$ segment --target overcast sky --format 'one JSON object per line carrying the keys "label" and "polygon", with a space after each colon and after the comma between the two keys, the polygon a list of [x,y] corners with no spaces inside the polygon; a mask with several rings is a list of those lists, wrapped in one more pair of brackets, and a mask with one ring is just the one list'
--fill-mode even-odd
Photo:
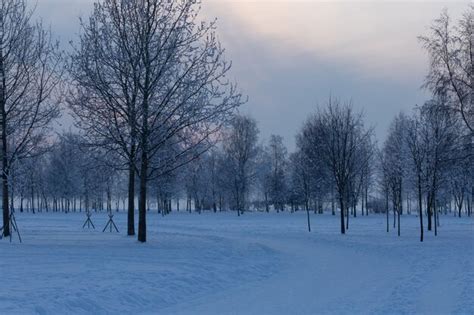
{"label": "overcast sky", "polygon": [[[427,57],[417,41],[417,36],[426,33],[431,22],[446,7],[456,20],[467,7],[469,1],[460,2],[448,1],[327,1],[255,0],[203,0],[203,17],[208,19],[216,17],[218,21],[219,37],[233,63],[231,76],[249,98],[249,102],[240,111],[253,115],[258,121],[263,141],[272,133],[282,135],[291,151],[294,147],[295,136],[306,117],[327,100],[330,95],[352,100],[355,106],[365,112],[367,123],[374,126],[379,140],[383,142],[390,120],[401,110],[408,112],[417,104],[422,104],[430,95],[420,89],[427,70]],[[79,16],[87,17],[94,0],[38,0],[37,13],[43,20],[64,43],[74,40],[79,30]]]}

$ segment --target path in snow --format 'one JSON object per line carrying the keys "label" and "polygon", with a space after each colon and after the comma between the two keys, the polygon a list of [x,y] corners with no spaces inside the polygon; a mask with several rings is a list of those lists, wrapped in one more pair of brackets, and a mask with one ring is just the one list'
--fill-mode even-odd
{"label": "path in snow", "polygon": [[[93,214],[98,231],[81,230],[84,214],[18,214],[17,218],[24,240],[23,244],[0,240],[0,273],[6,284],[0,287],[0,314],[66,314],[106,313],[212,314],[391,314],[474,314],[474,220],[442,216],[438,238],[427,232],[425,243],[418,242],[417,217],[402,217],[402,237],[398,238],[394,232],[386,234],[383,215],[353,218],[347,236],[338,235],[338,219],[328,215],[312,215],[313,233],[306,232],[305,213],[248,213],[238,218],[234,213],[202,214],[175,213],[165,218],[153,213],[149,213],[149,243],[141,244],[121,234],[100,233],[101,228],[106,222],[106,214]],[[125,213],[115,216],[121,232],[125,231]]]}

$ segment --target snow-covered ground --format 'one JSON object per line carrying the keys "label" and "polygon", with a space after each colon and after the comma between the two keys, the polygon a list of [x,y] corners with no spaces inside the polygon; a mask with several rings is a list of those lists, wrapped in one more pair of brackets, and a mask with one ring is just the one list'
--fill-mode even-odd
{"label": "snow-covered ground", "polygon": [[248,213],[238,218],[235,213],[201,214],[174,213],[164,218],[154,213],[148,213],[149,238],[147,244],[138,244],[135,239],[124,236],[126,215],[122,213],[115,216],[121,234],[100,233],[108,218],[105,213],[92,215],[97,230],[82,229],[85,214],[16,214],[24,242],[0,240],[0,314],[283,314],[474,314],[474,223],[473,219],[442,216],[438,238],[427,232],[424,244],[418,241],[417,217],[402,217],[402,237],[397,237],[395,232],[385,233],[385,217],[376,215],[351,219],[349,233],[344,236],[339,234],[338,218],[330,215],[312,215],[313,232],[307,233],[305,212],[297,213]]}

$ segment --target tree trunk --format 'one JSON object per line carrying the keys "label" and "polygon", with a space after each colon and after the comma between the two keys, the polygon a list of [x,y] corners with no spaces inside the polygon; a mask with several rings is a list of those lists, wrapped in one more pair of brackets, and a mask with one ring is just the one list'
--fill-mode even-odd
{"label": "tree trunk", "polygon": [[[148,124],[149,114],[149,93],[150,76],[149,69],[146,69],[142,107],[143,111],[142,117],[141,134],[140,145],[141,151],[140,184],[139,211],[138,234],[138,241],[143,243],[146,242],[147,231],[146,230],[146,212],[147,190],[148,168],[148,146],[149,128]],[[144,50],[145,50],[145,63],[147,67],[149,67],[148,58],[148,42]]]}
{"label": "tree trunk", "polygon": [[[6,161],[6,155],[5,150],[2,150],[4,155],[3,161],[4,167],[3,166],[2,183],[2,188],[3,196],[2,200],[3,212],[3,236],[6,237],[10,236],[10,224],[9,220],[10,216],[9,211],[9,200],[8,175],[8,171],[5,167]],[[4,145],[6,145],[5,143],[4,141]]]}
{"label": "tree trunk", "polygon": [[350,215],[349,210],[350,212],[350,207],[348,206],[346,206],[346,232],[349,228],[349,219]]}
{"label": "tree trunk", "polygon": [[395,206],[396,201],[394,199],[393,201],[393,205],[392,203],[393,209],[393,227],[395,230],[396,226],[396,204]]}
{"label": "tree trunk", "polygon": [[344,212],[345,206],[344,201],[342,197],[340,197],[340,216],[341,230],[341,234],[345,234],[344,214]]}
{"label": "tree trunk", "polygon": [[2,145],[2,194],[3,222],[3,233],[4,237],[10,236],[10,221],[9,204],[8,169],[8,163],[7,136],[7,124],[6,101],[6,90],[5,92],[6,81],[4,63],[3,49],[0,49],[0,73],[1,77],[0,88],[0,118]]}
{"label": "tree trunk", "polygon": [[428,231],[431,231],[432,229],[432,216],[431,205],[431,201],[430,197],[431,193],[428,193],[427,198],[427,208],[428,226]]}
{"label": "tree trunk", "polygon": [[[128,193],[128,205],[127,228],[127,236],[131,236],[135,235],[135,226],[134,222],[135,206],[135,164],[132,158],[131,159],[129,163],[129,170]],[[134,151],[133,147],[131,151]]]}
{"label": "tree trunk", "polygon": [[407,192],[406,199],[406,205],[407,213],[410,214],[411,214],[410,206],[409,201],[409,195]]}
{"label": "tree trunk", "polygon": [[335,206],[335,202],[334,193],[332,194],[331,203],[331,207],[332,215],[334,216],[336,215]]}
{"label": "tree trunk", "polygon": [[267,214],[269,211],[268,196],[268,194],[269,193],[265,192],[265,207]]}
{"label": "tree trunk", "polygon": [[386,210],[385,208],[386,212],[386,229],[388,233],[389,231],[389,209],[388,192],[386,192]]}
{"label": "tree trunk", "polygon": [[365,191],[365,201],[366,211],[366,215],[367,217],[369,213],[368,206],[368,186],[367,184]]}
{"label": "tree trunk", "polygon": [[463,204],[463,196],[460,196],[459,200],[460,201],[456,202],[458,207],[458,216],[461,217],[461,213]]}
{"label": "tree trunk", "polygon": [[420,242],[423,242],[423,232],[424,234],[423,227],[423,217],[422,198],[422,194],[421,179],[419,174],[418,176],[418,195],[419,209],[420,227]]}
{"label": "tree trunk", "polygon": [[400,236],[400,211],[397,211],[398,215],[397,214],[398,218],[398,224],[397,222],[398,226],[398,236]]}
{"label": "tree trunk", "polygon": [[470,217],[472,213],[474,202],[474,186],[472,186],[471,189],[471,195],[470,200],[466,203],[468,203],[468,216]]}
{"label": "tree trunk", "polygon": [[141,167],[140,172],[140,183],[139,204],[139,208],[138,237],[138,241],[143,243],[146,242],[146,209],[147,187],[147,175],[148,167],[147,154],[144,149],[142,153]]}
{"label": "tree trunk", "polygon": [[310,219],[309,207],[306,207],[307,217],[308,231],[311,232],[311,228]]}

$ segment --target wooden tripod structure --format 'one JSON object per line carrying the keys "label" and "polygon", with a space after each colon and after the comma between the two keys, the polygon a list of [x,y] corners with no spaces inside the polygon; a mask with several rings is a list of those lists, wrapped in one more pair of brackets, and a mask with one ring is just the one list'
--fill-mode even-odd
{"label": "wooden tripod structure", "polygon": [[[16,220],[14,213],[14,210],[12,209],[9,216],[9,221],[10,225],[13,230],[18,236],[20,243],[22,243],[21,235],[20,234]],[[6,224],[0,228],[0,239],[4,238],[3,237],[3,232],[6,227]],[[12,231],[10,231],[9,235],[9,239],[11,243],[12,241]]]}
{"label": "wooden tripod structure", "polygon": [[109,217],[109,219],[107,223],[102,232],[105,232],[108,227],[110,228],[110,232],[113,232],[113,227],[118,234],[119,232],[119,231],[113,220],[113,216],[114,216],[110,211],[108,215]]}
{"label": "wooden tripod structure", "polygon": [[83,230],[87,224],[87,228],[90,229],[91,225],[94,230],[95,228],[95,227],[91,219],[91,215],[90,211],[88,211],[86,212],[87,218],[83,225]]}

